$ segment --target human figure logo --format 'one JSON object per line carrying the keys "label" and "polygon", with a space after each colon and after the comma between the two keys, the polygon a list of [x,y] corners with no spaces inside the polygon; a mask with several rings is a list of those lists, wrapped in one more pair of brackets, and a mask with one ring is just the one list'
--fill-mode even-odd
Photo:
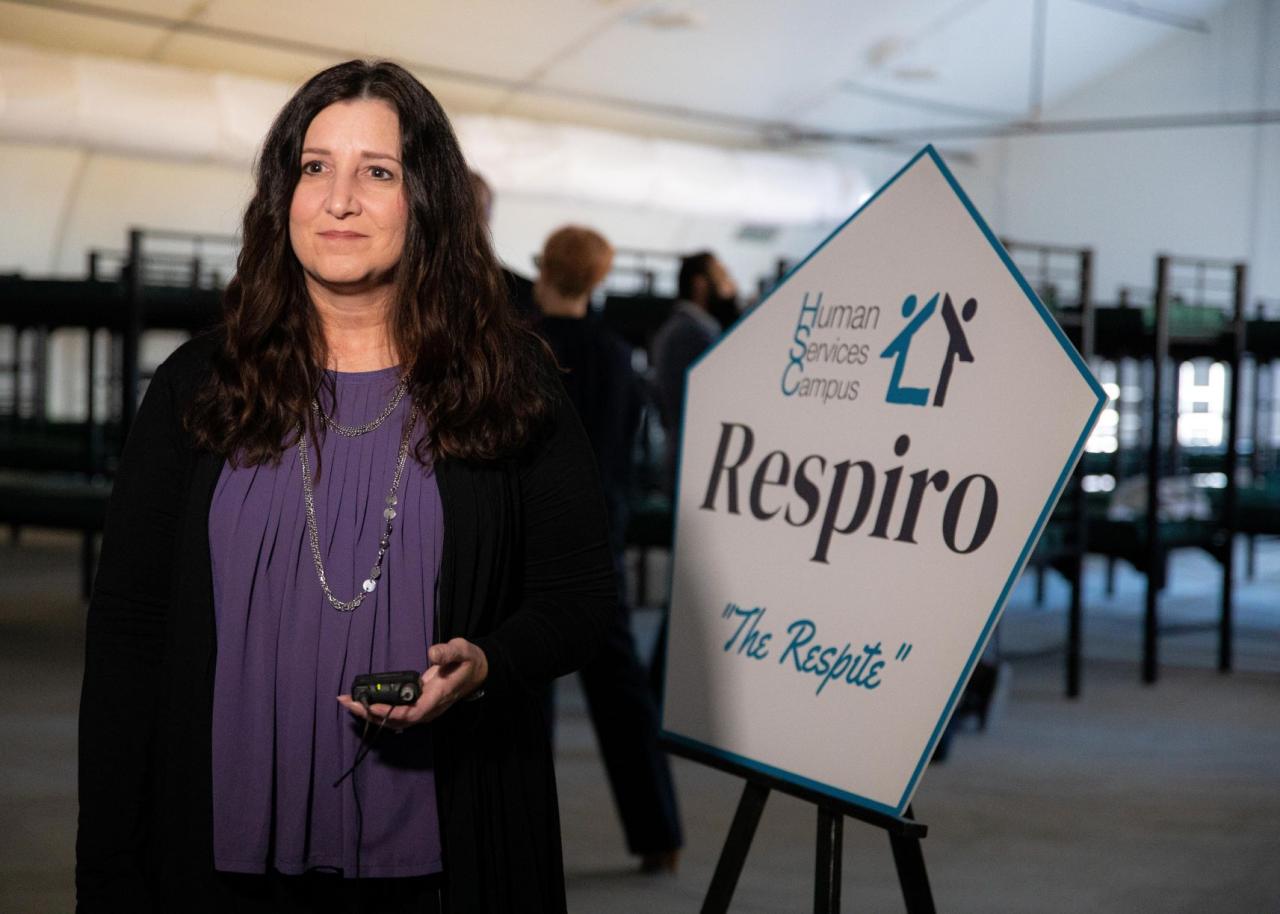
{"label": "human figure logo", "polygon": [[[880,354],[880,358],[891,358],[895,360],[886,396],[887,403],[924,407],[928,405],[931,388],[906,386],[902,383],[907,364],[910,346],[915,335],[936,312],[940,293],[935,293],[917,313],[918,299],[915,294],[907,295],[901,307],[901,314],[909,322]],[[968,298],[958,313],[949,294],[943,295],[942,318],[948,337],[948,345],[933,392],[932,406],[944,407],[956,360],[973,364],[974,355],[969,345],[964,326],[976,316],[978,304],[975,298]]]}

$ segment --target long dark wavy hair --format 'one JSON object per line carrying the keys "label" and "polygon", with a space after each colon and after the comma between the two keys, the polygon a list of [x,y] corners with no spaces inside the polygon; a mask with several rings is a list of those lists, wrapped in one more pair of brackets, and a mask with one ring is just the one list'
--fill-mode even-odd
{"label": "long dark wavy hair", "polygon": [[538,431],[549,412],[554,364],[543,345],[517,315],[492,247],[482,211],[476,204],[471,177],[447,117],[434,96],[410,73],[394,63],[352,60],[317,73],[285,104],[268,133],[257,164],[255,193],[245,212],[237,270],[224,295],[222,339],[209,381],[192,401],[186,423],[198,446],[226,455],[239,466],[273,461],[297,441],[300,427],[323,434],[309,405],[326,380],[327,350],[317,314],[305,289],[303,271],[290,244],[289,215],[293,193],[300,177],[303,140],[316,114],[334,102],[365,98],[386,100],[398,113],[408,219],[403,253],[395,272],[390,336],[408,375],[410,394],[424,417],[429,434],[416,454],[423,463],[440,458],[492,460],[511,455]]}

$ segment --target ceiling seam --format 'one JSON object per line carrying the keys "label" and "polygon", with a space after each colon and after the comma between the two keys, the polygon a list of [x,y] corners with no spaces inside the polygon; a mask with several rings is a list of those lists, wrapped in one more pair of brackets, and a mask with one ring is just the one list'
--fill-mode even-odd
{"label": "ceiling seam", "polygon": [[[926,37],[962,19],[990,0],[958,0],[953,5],[926,23],[906,40],[899,51],[909,49]],[[793,105],[786,106],[793,117],[803,117],[842,92],[846,84],[857,84],[861,77],[879,68],[872,66],[863,66],[829,86],[815,91],[806,98]]]}
{"label": "ceiling seam", "polygon": [[[863,140],[850,138],[856,135],[811,130],[793,122],[756,118],[671,104],[646,102],[576,90],[534,84],[524,87],[524,92],[628,111],[633,114],[726,129],[749,135],[763,146],[770,148],[813,142],[864,142],[885,151],[899,150],[916,151],[915,140],[876,136]],[[101,6],[76,0],[0,0],[0,4],[27,6],[142,26],[195,34],[230,43],[284,50],[316,57],[345,59],[367,56],[358,51],[191,21],[184,21],[149,13]],[[401,58],[400,62],[409,70],[422,74],[501,89],[509,89],[521,85],[519,81],[458,70]],[[984,3],[989,0],[960,0],[951,10],[934,20],[926,30]],[[962,150],[947,153],[950,159],[971,160],[973,155]]]}
{"label": "ceiling seam", "polygon": [[903,107],[912,107],[935,112],[982,120],[1003,121],[1013,120],[1025,116],[1023,112],[1008,110],[1001,110],[962,105],[864,85],[851,80],[840,83],[840,91],[861,95]]}
{"label": "ceiling seam", "polygon": [[1028,107],[1026,118],[1032,120],[1039,120],[1044,105],[1048,26],[1048,0],[1033,0],[1031,40],[1029,70]]}
{"label": "ceiling seam", "polygon": [[1180,14],[1158,9],[1130,0],[1075,0],[1075,2],[1169,27],[1207,34],[1210,30],[1208,23],[1205,19]]}
{"label": "ceiling seam", "polygon": [[[164,16],[99,6],[74,0],[0,0],[0,4],[30,6],[155,28],[173,27],[177,30],[227,42],[287,51],[328,59],[333,58],[345,59],[367,56],[362,52],[195,22],[180,22]],[[652,103],[576,90],[533,85],[523,88],[525,92],[629,111],[635,114],[710,125],[752,134],[756,139],[765,141],[789,133],[790,125],[773,121],[661,103]],[[520,81],[442,67],[401,57],[398,62],[416,73],[504,90],[520,86]]]}
{"label": "ceiling seam", "polygon": [[[145,27],[174,30],[235,44],[263,47],[323,58],[341,57],[346,58],[368,56],[361,52],[345,48],[197,22],[178,19],[139,11],[100,6],[75,0],[2,0],[9,4],[51,10]],[[415,61],[411,62],[403,59],[406,67],[444,78],[507,89],[518,81]]]}
{"label": "ceiling seam", "polygon": [[[1249,262],[1256,264],[1262,261],[1263,214],[1264,210],[1262,196],[1257,190],[1263,186],[1264,177],[1265,133],[1261,124],[1254,128],[1251,147],[1251,186],[1253,190],[1248,195],[1247,205],[1249,214]],[[1260,109],[1267,102],[1268,42],[1275,24],[1274,19],[1276,0],[1263,0],[1259,5],[1259,19],[1255,52],[1257,70],[1254,89],[1254,104]]]}
{"label": "ceiling seam", "polygon": [[870,145],[933,142],[941,140],[976,140],[1002,138],[1018,138],[1072,134],[1097,134],[1131,131],[1245,127],[1280,123],[1280,109],[1259,109],[1243,111],[1207,112],[1145,116],[1140,115],[1051,121],[1015,121],[1007,124],[976,127],[943,127],[866,132],[800,131],[793,136],[797,141],[840,142],[861,145]]}
{"label": "ceiling seam", "polygon": [[491,106],[491,113],[500,113],[518,96],[529,89],[539,85],[542,79],[558,64],[567,60],[595,42],[599,37],[611,30],[623,19],[631,15],[642,0],[633,0],[559,49],[553,52],[541,63],[533,67],[525,77],[514,84]]}
{"label": "ceiling seam", "polygon": [[174,25],[163,30],[145,56],[147,60],[160,61],[164,52],[177,34],[180,25],[193,22],[205,13],[210,4],[211,0],[194,0],[188,6],[187,11],[175,21]]}

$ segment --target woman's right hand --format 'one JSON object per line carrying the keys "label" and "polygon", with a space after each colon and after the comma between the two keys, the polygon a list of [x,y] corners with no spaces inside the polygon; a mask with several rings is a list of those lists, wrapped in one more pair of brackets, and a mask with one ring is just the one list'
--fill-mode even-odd
{"label": "woman's right hand", "polygon": [[414,704],[394,706],[380,703],[365,706],[353,700],[349,694],[338,695],[337,700],[351,713],[360,718],[396,731],[433,720],[441,715],[457,702],[476,693],[488,676],[488,663],[485,654],[479,647],[463,638],[455,638],[446,643],[432,645],[428,651],[428,659],[431,664],[421,677],[422,693]]}

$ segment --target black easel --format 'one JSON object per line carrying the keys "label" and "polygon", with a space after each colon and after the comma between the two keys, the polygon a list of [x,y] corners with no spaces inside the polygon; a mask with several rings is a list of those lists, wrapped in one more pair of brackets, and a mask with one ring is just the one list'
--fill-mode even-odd
{"label": "black easel", "polygon": [[838,914],[840,908],[843,818],[848,816],[885,830],[889,838],[899,881],[908,914],[934,914],[935,910],[920,843],[927,833],[927,826],[913,819],[910,805],[904,818],[870,810],[750,769],[683,743],[662,739],[663,747],[669,752],[744,778],[746,784],[702,907],[701,914],[726,914],[769,794],[774,789],[815,804],[818,810],[815,873],[814,914]]}

